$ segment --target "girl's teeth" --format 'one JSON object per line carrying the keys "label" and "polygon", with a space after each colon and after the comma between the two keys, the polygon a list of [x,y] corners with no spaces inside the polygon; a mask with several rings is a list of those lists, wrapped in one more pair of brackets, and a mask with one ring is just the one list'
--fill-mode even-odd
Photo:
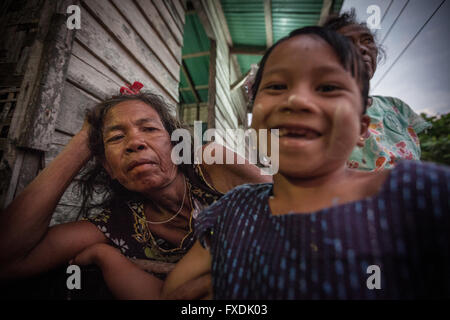
{"label": "girl's teeth", "polygon": [[317,134],[316,133],[312,131],[308,131],[306,135],[306,138],[309,139],[313,139],[317,137]]}
{"label": "girl's teeth", "polygon": [[290,129],[283,128],[279,129],[279,137],[288,136],[288,135],[292,136],[296,136],[299,138],[301,138],[312,139],[317,137],[317,133],[314,132],[314,131],[306,129]]}

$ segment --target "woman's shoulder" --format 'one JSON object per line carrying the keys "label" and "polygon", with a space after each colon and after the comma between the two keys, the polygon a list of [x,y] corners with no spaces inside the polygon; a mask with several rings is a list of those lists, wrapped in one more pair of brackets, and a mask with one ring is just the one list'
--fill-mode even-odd
{"label": "woman's shoulder", "polygon": [[371,106],[368,110],[375,110],[387,112],[391,111],[409,118],[413,115],[417,115],[408,104],[399,98],[395,97],[387,96],[380,96],[376,95],[371,97],[373,102]]}

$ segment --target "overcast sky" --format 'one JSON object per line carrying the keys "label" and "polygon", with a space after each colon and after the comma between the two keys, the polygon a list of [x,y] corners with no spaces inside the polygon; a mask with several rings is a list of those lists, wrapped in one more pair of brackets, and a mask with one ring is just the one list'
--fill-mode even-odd
{"label": "overcast sky", "polygon": [[409,104],[412,109],[418,113],[424,112],[430,114],[444,114],[450,112],[450,0],[344,0],[341,12],[354,7],[359,21],[366,21],[372,14],[367,14],[367,8],[371,5],[379,5],[381,16],[381,29],[377,30],[377,38],[385,48],[386,54],[386,59],[380,63],[371,82],[371,94],[382,95],[397,97]]}

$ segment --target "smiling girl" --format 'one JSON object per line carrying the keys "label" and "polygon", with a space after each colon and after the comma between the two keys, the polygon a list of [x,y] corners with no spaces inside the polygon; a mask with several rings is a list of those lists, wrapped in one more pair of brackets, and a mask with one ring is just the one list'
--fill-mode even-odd
{"label": "smiling girl", "polygon": [[[440,297],[449,295],[449,197],[450,173],[447,167],[402,161],[393,171],[366,172],[349,169],[346,165],[347,158],[366,132],[369,120],[365,113],[369,85],[363,62],[350,41],[334,32],[317,27],[307,27],[293,32],[270,48],[263,58],[254,85],[255,92],[252,128],[257,129],[279,129],[279,171],[274,177],[273,183],[244,185],[236,188],[205,210],[196,223],[196,233],[199,240],[170,274],[162,288],[154,285],[152,277],[136,269],[129,272],[137,287],[131,286],[117,277],[111,277],[116,290],[121,292],[123,297],[156,298],[171,296],[183,284],[210,272],[212,276],[212,297],[216,299],[351,299]],[[93,249],[78,256],[75,262],[82,263],[114,256],[112,252],[105,254]]]}

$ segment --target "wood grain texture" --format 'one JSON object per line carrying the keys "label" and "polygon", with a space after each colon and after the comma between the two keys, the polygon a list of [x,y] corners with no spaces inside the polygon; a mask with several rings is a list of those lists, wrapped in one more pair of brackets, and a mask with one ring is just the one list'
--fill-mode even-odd
{"label": "wood grain texture", "polygon": [[182,46],[183,44],[183,35],[180,28],[176,23],[167,8],[164,3],[166,1],[162,0],[152,0],[152,2],[157,11],[164,21],[166,26],[170,31],[179,45]]}
{"label": "wood grain texture", "polygon": [[169,49],[172,54],[178,62],[178,64],[181,64],[181,48],[174,35],[170,31],[165,22],[151,1],[145,0],[133,0],[136,4],[141,10],[145,16],[147,21],[153,28],[158,34],[165,44]]}
{"label": "wood grain texture", "polygon": [[55,128],[62,132],[69,134],[76,134],[81,128],[85,118],[86,109],[94,107],[93,106],[100,101],[97,100],[86,92],[77,87],[72,82],[67,82],[64,88],[63,97],[61,105],[61,110],[57,120]]}
{"label": "wood grain texture", "polygon": [[158,74],[152,74],[130,55],[129,51],[119,42],[109,34],[95,18],[87,12],[84,12],[82,28],[77,32],[76,39],[80,41],[84,46],[90,49],[92,54],[105,65],[107,65],[117,73],[122,78],[131,83],[138,80],[143,83],[146,90],[150,90],[165,97],[170,103],[176,103],[178,98],[177,89],[177,83],[172,85],[170,92],[163,88],[161,83],[156,79]]}
{"label": "wood grain texture", "polygon": [[114,4],[127,20],[127,21],[134,29],[134,30],[144,42],[147,46],[155,55],[159,61],[167,70],[176,81],[179,81],[179,76],[180,66],[178,61],[173,56],[165,45],[163,40],[159,36],[152,26],[148,24],[143,14],[135,4],[131,1],[111,0]]}

